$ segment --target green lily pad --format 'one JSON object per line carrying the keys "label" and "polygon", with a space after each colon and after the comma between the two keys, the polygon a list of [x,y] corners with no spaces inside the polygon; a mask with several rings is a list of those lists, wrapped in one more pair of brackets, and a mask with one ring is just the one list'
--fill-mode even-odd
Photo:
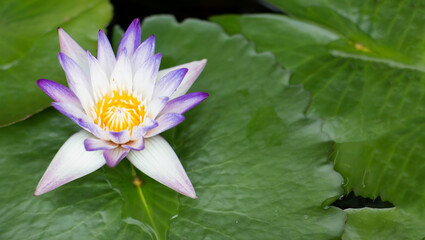
{"label": "green lily pad", "polygon": [[[222,25],[228,33],[240,33],[255,43],[258,50],[273,52],[280,63],[292,71],[291,83],[302,83],[312,94],[312,104],[308,111],[309,116],[316,116],[325,120],[324,129],[336,143],[336,150],[333,156],[336,170],[342,174],[345,180],[346,193],[352,190],[358,195],[374,199],[380,195],[383,200],[392,202],[397,209],[412,213],[425,212],[424,191],[425,160],[424,156],[425,148],[424,124],[425,120],[425,83],[423,23],[425,16],[425,4],[415,1],[336,1],[270,0],[271,3],[288,13],[291,17],[280,15],[267,15],[223,16],[212,19]],[[407,234],[412,228],[424,229],[423,221],[415,221],[416,226],[412,227],[405,224],[401,227]],[[363,211],[365,219],[369,212]]]}
{"label": "green lily pad", "polygon": [[361,209],[349,209],[345,210],[348,216],[345,230],[342,239],[345,240],[370,239],[423,239],[425,233],[425,229],[417,227],[423,225],[423,220],[422,213],[415,213],[398,208],[384,209],[363,208]]}
{"label": "green lily pad", "polygon": [[43,92],[39,90],[35,82],[42,77],[66,84],[65,76],[58,62],[57,55],[60,51],[57,33],[57,28],[62,27],[70,34],[83,46],[91,50],[96,49],[97,41],[97,30],[106,26],[112,16],[112,8],[107,0],[86,1],[82,0],[67,0],[61,1],[49,0],[43,1],[21,0],[4,0],[0,5],[0,47],[2,51],[0,58],[0,99],[2,99],[2,109],[0,115],[0,127],[26,118],[50,105],[50,100]]}
{"label": "green lily pad", "polygon": [[[1,239],[109,239],[113,236],[129,239],[140,238],[164,239],[163,235],[158,234],[168,228],[168,219],[177,213],[176,193],[148,178],[144,179],[143,192],[150,212],[153,216],[153,220],[148,219],[147,212],[133,183],[134,177],[128,160],[113,169],[105,167],[91,174],[64,186],[48,194],[34,198],[33,193],[37,184],[52,158],[65,140],[75,132],[79,130],[75,124],[54,110],[50,108],[18,124],[0,129],[1,137],[0,141],[2,156],[0,160],[1,166],[0,175],[3,179],[0,189],[5,193],[0,200],[2,208],[0,222],[3,227],[0,233]],[[160,208],[167,205],[166,209]]]}
{"label": "green lily pad", "polygon": [[[0,165],[0,190],[5,193],[0,200],[0,204],[3,208],[0,223],[8,227],[0,231],[0,238],[11,239],[39,238],[46,239],[136,239],[258,239],[277,239],[283,237],[290,239],[337,239],[342,235],[345,213],[339,209],[327,205],[342,192],[342,179],[328,160],[333,145],[321,131],[322,123],[319,119],[307,118],[304,113],[310,101],[309,94],[300,86],[288,86],[288,72],[281,69],[271,54],[257,54],[243,37],[229,37],[215,24],[190,19],[179,25],[172,17],[164,16],[150,18],[144,22],[142,27],[143,39],[152,34],[156,35],[158,52],[164,53],[162,68],[204,58],[208,59],[207,66],[191,90],[209,92],[210,98],[186,114],[186,121],[164,134],[180,158],[197,192],[198,199],[194,200],[181,196],[138,172],[133,172],[127,160],[114,169],[103,168],[90,175],[36,198],[31,195],[39,179],[57,150],[66,139],[78,129],[71,121],[49,109],[20,123],[0,129]],[[135,173],[144,183],[140,189],[132,185]],[[147,200],[144,204],[139,189]]]}

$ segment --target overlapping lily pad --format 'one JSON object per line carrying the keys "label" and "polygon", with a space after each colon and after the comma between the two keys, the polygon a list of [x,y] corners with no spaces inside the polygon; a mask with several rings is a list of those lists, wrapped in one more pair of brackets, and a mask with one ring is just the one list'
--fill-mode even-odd
{"label": "overlapping lily pad", "polygon": [[[4,193],[0,200],[1,209],[0,226],[8,226],[0,230],[0,237],[8,239],[70,239],[74,238],[97,239],[133,239],[138,238],[169,239],[274,239],[284,237],[289,238],[338,239],[342,234],[345,214],[337,208],[327,207],[325,201],[340,195],[342,178],[336,173],[327,159],[332,149],[329,139],[321,132],[322,124],[319,120],[305,117],[304,113],[310,101],[309,94],[300,86],[287,86],[288,73],[280,68],[271,54],[255,54],[254,47],[241,37],[229,37],[215,24],[193,20],[179,24],[170,16],[148,18],[142,26],[143,38],[152,34],[156,35],[158,51],[164,53],[162,68],[204,58],[208,58],[208,64],[191,91],[204,91],[210,93],[210,97],[199,106],[187,113],[185,122],[164,134],[175,149],[190,177],[199,197],[195,200],[177,196],[175,192],[164,187],[137,171],[138,176],[144,183],[140,190],[133,186],[134,172],[126,160],[115,169],[105,168],[50,193],[36,198],[31,195],[38,180],[59,147],[78,127],[52,110],[45,111],[23,122],[0,129],[0,151],[4,153],[0,158],[0,190]],[[167,233],[169,219],[171,223]]]}
{"label": "overlapping lily pad", "polygon": [[91,1],[77,0],[65,0],[61,1],[49,0],[42,1],[22,0],[3,0],[0,5],[0,47],[1,51],[0,60],[0,96],[2,107],[0,114],[0,127],[23,119],[49,106],[49,98],[37,89],[35,82],[41,78],[47,78],[58,82],[65,83],[65,76],[59,66],[57,55],[59,51],[59,44],[57,34],[57,28],[62,27],[71,34],[80,43],[91,50],[96,49],[97,29],[105,27],[112,17],[112,8],[107,0],[95,0]]}
{"label": "overlapping lily pad", "polygon": [[[422,220],[414,221],[415,226],[400,223],[398,231],[408,234],[414,230],[425,237],[423,216],[416,213],[425,211],[424,194],[425,182],[423,178],[425,173],[424,142],[425,105],[424,42],[423,34],[425,30],[422,25],[424,19],[425,7],[423,3],[415,1],[336,1],[271,0],[269,1],[294,17],[275,15],[226,16],[215,18],[229,33],[241,33],[254,42],[259,50],[273,52],[281,64],[293,71],[291,83],[303,83],[306,89],[312,92],[313,100],[308,112],[310,116],[319,116],[325,120],[324,130],[336,141],[335,167],[345,178],[346,191],[354,190],[357,195],[373,198],[379,196],[405,211]],[[381,239],[390,228],[373,229],[365,228],[370,230],[370,238]],[[373,216],[388,220],[384,213]],[[354,221],[347,220],[347,228],[360,226],[350,226]],[[367,218],[368,211],[362,211],[363,217]]]}

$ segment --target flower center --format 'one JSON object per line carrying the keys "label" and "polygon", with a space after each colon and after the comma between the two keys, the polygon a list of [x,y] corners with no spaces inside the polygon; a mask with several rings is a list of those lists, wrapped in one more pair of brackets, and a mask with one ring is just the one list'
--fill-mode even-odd
{"label": "flower center", "polygon": [[111,95],[106,95],[100,100],[96,104],[94,108],[95,116],[95,123],[104,129],[104,130],[115,131],[129,130],[132,131],[133,127],[137,126],[143,122],[145,115],[145,108],[141,101],[135,97],[130,93],[119,91],[113,91]]}

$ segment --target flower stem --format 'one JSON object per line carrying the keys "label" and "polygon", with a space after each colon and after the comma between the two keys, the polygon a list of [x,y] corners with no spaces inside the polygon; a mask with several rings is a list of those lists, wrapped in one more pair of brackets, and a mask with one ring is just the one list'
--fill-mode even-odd
{"label": "flower stem", "polygon": [[133,178],[134,176],[133,184],[137,189],[142,202],[145,208],[149,219],[156,234],[157,236],[158,232],[155,223],[152,217],[152,215],[145,198],[141,187],[142,183],[142,182],[137,175],[135,168],[131,164],[131,170]]}

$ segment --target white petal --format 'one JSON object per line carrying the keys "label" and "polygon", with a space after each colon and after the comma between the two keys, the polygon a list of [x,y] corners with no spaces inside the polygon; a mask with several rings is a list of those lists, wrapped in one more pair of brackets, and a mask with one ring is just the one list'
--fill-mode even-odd
{"label": "white petal", "polygon": [[127,157],[132,164],[141,171],[152,178],[178,192],[191,198],[197,198],[193,187],[186,173],[177,156],[172,148],[162,136],[156,136],[151,138],[145,139],[145,149],[141,151],[130,151]]}
{"label": "white petal", "polygon": [[113,71],[111,75],[110,84],[112,89],[115,90],[131,91],[132,89],[132,84],[133,80],[132,75],[131,64],[129,58],[128,58],[126,49],[123,49],[119,55],[118,54],[117,62]]}
{"label": "white petal", "polygon": [[103,155],[105,159],[108,166],[112,168],[114,167],[128,154],[129,150],[121,147],[115,147],[117,148],[104,150]]}
{"label": "white petal", "polygon": [[157,81],[167,74],[168,72],[181,68],[186,68],[189,70],[180,85],[170,98],[171,99],[184,95],[190,88],[201,73],[206,65],[207,61],[208,60],[204,59],[199,61],[195,61],[177,66],[159,71],[159,73],[157,77]]}
{"label": "white petal", "polygon": [[137,96],[141,96],[148,101],[150,101],[152,96],[155,84],[156,79],[158,72],[161,60],[161,54],[155,54],[155,55],[146,60],[140,67],[135,74],[133,82],[133,91]]}
{"label": "white petal", "polygon": [[61,28],[58,28],[58,32],[60,45],[61,52],[65,54],[75,61],[81,68],[87,75],[89,71],[88,64],[86,54],[83,48],[72,38]]}
{"label": "white petal", "polygon": [[139,67],[148,59],[152,56],[154,55],[155,47],[155,37],[156,36],[152,35],[143,42],[136,50],[133,55],[131,59],[132,65],[133,75],[137,72]]}
{"label": "white petal", "polygon": [[93,94],[95,102],[99,101],[102,98],[108,93],[110,92],[110,87],[108,77],[99,63],[99,61],[87,51],[88,58],[90,69],[90,78],[93,91]]}
{"label": "white petal", "polygon": [[60,52],[58,56],[59,57],[59,61],[61,65],[65,72],[68,82],[70,88],[79,99],[82,106],[88,115],[90,112],[90,110],[93,105],[92,87],[89,78],[79,66],[77,63],[68,56]]}
{"label": "white petal", "polygon": [[105,164],[105,160],[102,154],[102,151],[86,151],[84,145],[84,139],[94,136],[83,130],[78,132],[69,138],[60,149],[53,159],[39,183],[34,194],[36,196],[43,194],[74,180],[86,175],[100,168]]}
{"label": "white petal", "polygon": [[156,98],[151,101],[148,106],[148,114],[150,118],[155,119],[156,119],[157,115],[161,112],[166,105],[169,99],[168,97],[158,97],[160,98]]}
{"label": "white petal", "polygon": [[115,56],[110,43],[105,34],[102,30],[99,30],[98,39],[98,45],[97,58],[99,62],[106,74],[108,78],[110,77],[113,69],[116,63],[116,61]]}

